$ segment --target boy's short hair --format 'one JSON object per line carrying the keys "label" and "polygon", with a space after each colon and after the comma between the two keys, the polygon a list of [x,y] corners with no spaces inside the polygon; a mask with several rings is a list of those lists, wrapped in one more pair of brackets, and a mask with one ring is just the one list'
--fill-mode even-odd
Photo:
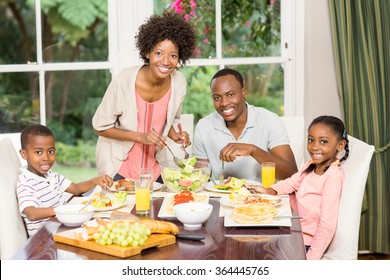
{"label": "boy's short hair", "polygon": [[33,124],[35,125],[30,125],[24,128],[21,133],[21,148],[24,149],[28,143],[29,137],[32,136],[52,136],[54,139],[54,136],[51,130],[45,126],[43,125],[37,124]]}

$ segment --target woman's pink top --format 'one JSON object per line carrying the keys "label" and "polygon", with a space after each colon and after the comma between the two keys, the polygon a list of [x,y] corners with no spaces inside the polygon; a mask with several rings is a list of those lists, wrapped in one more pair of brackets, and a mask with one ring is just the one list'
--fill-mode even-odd
{"label": "woman's pink top", "polygon": [[304,218],[300,220],[305,245],[311,246],[307,254],[307,259],[320,259],[329,245],[334,235],[337,224],[339,204],[344,178],[344,176],[340,168],[337,164],[332,164],[323,175],[319,175],[314,172],[306,173],[302,172],[309,166],[310,160],[296,173],[289,178],[285,180],[280,181],[271,187],[279,194],[289,194],[295,192],[298,214]]}
{"label": "woman's pink top", "polygon": [[[168,106],[171,94],[171,90],[170,88],[163,97],[157,101],[152,103],[147,102],[136,92],[136,101],[138,110],[137,115],[137,132],[141,132],[145,133],[151,131],[153,127],[158,133],[161,133],[166,122]],[[153,145],[147,145],[136,142],[128,154],[127,158],[122,164],[118,172],[122,176],[126,178],[138,179],[141,168],[153,168],[154,172],[154,181],[160,176],[160,168],[158,163],[155,158],[155,151],[156,147]]]}

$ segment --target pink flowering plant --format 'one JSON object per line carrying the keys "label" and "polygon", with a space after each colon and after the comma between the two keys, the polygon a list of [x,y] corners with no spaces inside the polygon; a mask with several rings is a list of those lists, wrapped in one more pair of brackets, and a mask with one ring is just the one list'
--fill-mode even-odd
{"label": "pink flowering plant", "polygon": [[[247,1],[225,0],[222,3],[222,23],[223,57],[237,57],[278,55],[274,52],[280,52],[280,0],[267,0]],[[155,1],[155,5],[162,5],[161,8],[171,10],[182,15],[187,20],[193,24],[197,35],[197,46],[194,57],[215,57],[215,0],[168,0],[164,1]]]}

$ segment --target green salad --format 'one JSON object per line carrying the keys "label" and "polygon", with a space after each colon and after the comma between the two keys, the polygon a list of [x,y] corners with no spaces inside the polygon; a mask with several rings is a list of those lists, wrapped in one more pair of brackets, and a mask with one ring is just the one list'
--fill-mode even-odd
{"label": "green salad", "polygon": [[209,177],[209,172],[210,172],[208,168],[196,168],[195,165],[197,161],[195,157],[192,157],[187,159],[183,159],[184,167],[182,168],[163,168],[162,173],[162,177],[167,188],[173,191],[178,192],[185,190],[193,191],[197,191],[201,189],[207,181]]}

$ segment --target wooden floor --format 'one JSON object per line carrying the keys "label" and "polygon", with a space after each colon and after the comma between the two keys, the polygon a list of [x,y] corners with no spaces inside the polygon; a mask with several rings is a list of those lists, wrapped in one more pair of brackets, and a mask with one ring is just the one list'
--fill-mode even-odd
{"label": "wooden floor", "polygon": [[359,254],[358,256],[358,260],[390,260],[390,255],[375,253],[368,253],[366,254]]}

